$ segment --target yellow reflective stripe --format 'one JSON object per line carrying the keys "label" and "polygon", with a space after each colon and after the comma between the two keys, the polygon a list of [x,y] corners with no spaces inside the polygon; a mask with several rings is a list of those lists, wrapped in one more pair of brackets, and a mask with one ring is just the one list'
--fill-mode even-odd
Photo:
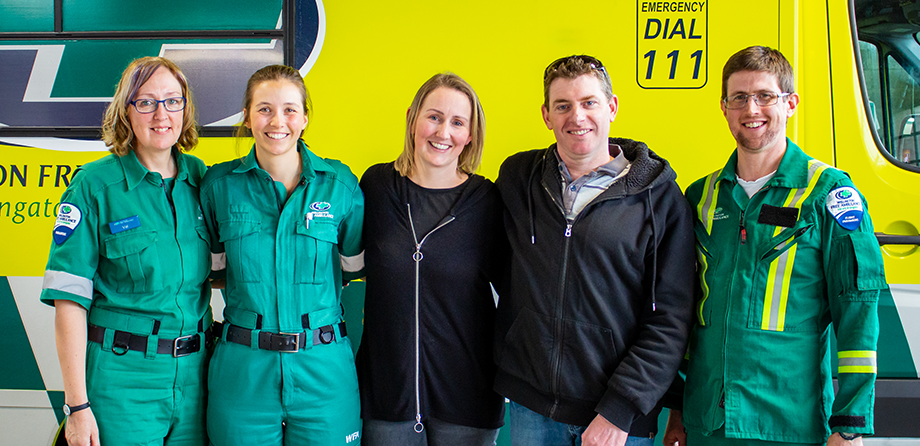
{"label": "yellow reflective stripe", "polygon": [[842,351],[838,352],[838,359],[847,358],[877,358],[877,351],[854,350],[856,351]]}
{"label": "yellow reflective stripe", "polygon": [[793,268],[797,245],[793,245],[790,249],[782,253],[771,263],[768,275],[768,282],[764,297],[764,306],[762,312],[761,330],[784,331],[785,315],[789,292],[789,285]]}
{"label": "yellow reflective stripe", "polygon": [[721,170],[719,170],[706,177],[700,201],[697,205],[697,209],[700,220],[704,225],[708,234],[711,234],[715,210],[717,206],[713,205],[718,202],[718,182],[717,180]]}
{"label": "yellow reflective stripe", "polygon": [[[767,278],[768,282],[765,290],[761,329],[766,330],[784,331],[785,316],[788,300],[791,279],[797,245],[793,245],[790,249],[780,255],[771,263]],[[829,166],[817,160],[809,160],[807,187],[791,189],[783,203],[783,207],[793,207],[800,209],[805,199],[811,195],[821,175]],[[780,250],[795,239],[791,238],[778,245],[775,249]],[[772,236],[777,237],[785,228],[777,225]]]}
{"label": "yellow reflective stripe", "polygon": [[838,373],[866,373],[877,374],[877,353],[874,351],[840,351],[838,354]]}
{"label": "yellow reflective stripe", "polygon": [[788,256],[782,282],[782,287],[777,318],[777,331],[783,331],[784,329],[785,317],[789,293],[789,289],[797,247],[799,245],[793,245],[786,253]]}
{"label": "yellow reflective stripe", "polygon": [[703,315],[703,311],[704,305],[709,295],[709,287],[705,275],[708,268],[708,263],[705,256],[699,248],[697,248],[699,262],[700,264],[700,274],[702,293],[702,298],[698,304],[698,309],[697,309],[699,325],[705,326],[706,322]]}
{"label": "yellow reflective stripe", "polygon": [[[791,189],[783,205],[785,207],[794,207],[800,209],[803,202],[812,192],[824,170],[829,167],[828,165],[813,159],[808,162],[809,164],[807,179],[807,186],[804,188]],[[778,236],[780,232],[785,228],[778,226],[774,229],[773,237]]]}
{"label": "yellow reflective stripe", "polygon": [[844,366],[842,367],[838,367],[838,373],[860,373],[877,374],[877,367],[873,366]]}

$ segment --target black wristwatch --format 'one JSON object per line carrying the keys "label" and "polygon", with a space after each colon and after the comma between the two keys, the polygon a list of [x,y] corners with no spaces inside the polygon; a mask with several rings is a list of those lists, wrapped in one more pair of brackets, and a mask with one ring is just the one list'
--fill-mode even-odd
{"label": "black wristwatch", "polygon": [[859,433],[853,434],[846,433],[842,432],[839,432],[839,434],[843,439],[847,441],[851,441],[856,439],[862,437],[862,434],[857,434]]}
{"label": "black wristwatch", "polygon": [[85,403],[80,405],[74,406],[70,406],[66,404],[63,407],[63,412],[65,416],[69,416],[74,413],[79,411],[90,407],[90,402]]}

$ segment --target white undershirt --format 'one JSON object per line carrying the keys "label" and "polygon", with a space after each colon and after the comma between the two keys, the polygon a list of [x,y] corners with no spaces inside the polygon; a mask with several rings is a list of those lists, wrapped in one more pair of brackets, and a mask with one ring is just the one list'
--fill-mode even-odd
{"label": "white undershirt", "polygon": [[750,199],[757,192],[775,175],[776,171],[774,171],[764,176],[753,181],[746,181],[736,175],[736,178],[739,184],[744,190]]}

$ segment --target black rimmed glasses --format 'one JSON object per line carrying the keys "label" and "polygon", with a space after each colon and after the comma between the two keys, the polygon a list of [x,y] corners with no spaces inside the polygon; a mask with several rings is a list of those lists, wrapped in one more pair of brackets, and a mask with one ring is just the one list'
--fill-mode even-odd
{"label": "black rimmed glasses", "polygon": [[777,104],[780,98],[785,98],[793,93],[790,93],[758,92],[760,93],[748,94],[738,94],[726,97],[722,100],[727,109],[740,109],[746,107],[749,98],[752,98],[758,106],[763,107],[773,106],[773,105]]}
{"label": "black rimmed glasses", "polygon": [[591,56],[585,55],[574,55],[576,56],[571,56],[560,58],[551,63],[544,71],[544,81],[548,78],[551,73],[557,70],[561,66],[571,63],[571,61],[578,60],[595,70],[602,73],[604,77],[609,83],[610,77],[601,61]]}
{"label": "black rimmed glasses", "polygon": [[165,109],[170,112],[177,112],[185,109],[186,97],[172,97],[161,100],[149,99],[138,99],[129,103],[133,105],[137,112],[143,114],[147,114],[155,112],[161,102]]}

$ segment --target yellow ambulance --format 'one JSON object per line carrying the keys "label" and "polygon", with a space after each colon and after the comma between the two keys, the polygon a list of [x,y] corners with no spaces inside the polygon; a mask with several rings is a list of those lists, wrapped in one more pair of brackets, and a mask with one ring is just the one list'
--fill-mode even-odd
{"label": "yellow ambulance", "polygon": [[[466,78],[479,92],[489,125],[481,173],[494,179],[501,161],[514,152],[548,146],[554,139],[540,118],[543,68],[552,60],[570,54],[592,54],[606,64],[621,107],[610,134],[641,140],[672,163],[682,187],[722,166],[735,145],[719,108],[722,64],[736,51],[752,44],[779,48],[792,63],[802,104],[788,126],[788,136],[812,156],[848,172],[868,200],[892,292],[882,297],[876,400],[876,438],[865,439],[867,444],[920,444],[920,231],[920,0],[702,0],[680,1],[604,0],[573,2],[560,0],[435,2],[404,0],[400,2],[296,0],[161,0],[155,4],[93,0],[0,0],[0,353],[0,445],[48,445],[62,416],[63,386],[54,345],[53,310],[38,301],[58,200],[77,167],[107,154],[98,138],[101,116],[122,70],[132,58],[159,54],[177,61],[191,80],[204,138],[195,153],[209,165],[247,153],[250,142],[232,139],[246,79],[260,66],[282,62],[302,70],[316,109],[305,139],[319,155],[341,159],[359,175],[370,165],[395,159],[402,147],[405,111],[419,85],[436,72],[452,71]],[[361,286],[349,287],[349,333],[360,340]]]}

